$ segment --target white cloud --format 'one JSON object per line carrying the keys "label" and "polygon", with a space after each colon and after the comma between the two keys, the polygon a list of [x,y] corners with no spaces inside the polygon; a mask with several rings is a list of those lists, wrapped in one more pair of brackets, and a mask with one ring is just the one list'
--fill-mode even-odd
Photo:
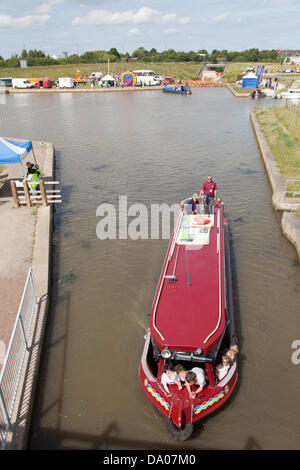
{"label": "white cloud", "polygon": [[227,20],[229,16],[229,14],[227,13],[222,13],[222,14],[214,16],[212,19],[213,22],[222,22]]}
{"label": "white cloud", "polygon": [[122,12],[113,12],[102,9],[92,9],[86,16],[80,17],[76,17],[72,22],[73,25],[136,25],[150,23],[163,25],[173,23],[185,24],[191,20],[187,17],[178,19],[176,14],[172,13],[164,14],[161,11],[147,7],[142,7],[135,12],[130,10]]}
{"label": "white cloud", "polygon": [[35,10],[36,13],[41,14],[46,14],[50,13],[52,9],[52,5],[50,4],[45,3],[43,4],[42,4],[38,7]]}
{"label": "white cloud", "polygon": [[38,27],[48,22],[50,18],[50,15],[27,15],[22,17],[14,18],[10,15],[0,14],[0,29],[4,29],[11,28],[21,29],[31,27]]}
{"label": "white cloud", "polygon": [[166,14],[162,16],[158,21],[160,24],[164,24],[176,21],[176,14]]}
{"label": "white cloud", "polygon": [[86,17],[76,17],[71,24],[76,25],[84,24],[93,25],[111,25],[134,24],[138,24],[145,23],[153,21],[157,18],[159,12],[157,10],[153,10],[147,7],[141,7],[135,14],[131,11],[119,12],[114,13],[106,10],[100,9],[91,10]]}
{"label": "white cloud", "polygon": [[180,31],[179,28],[170,28],[163,31],[163,33],[167,35],[170,34],[174,34],[179,32]]}
{"label": "white cloud", "polygon": [[180,24],[185,24],[189,23],[191,19],[188,17],[184,17],[180,19],[179,19],[177,23]]}
{"label": "white cloud", "polygon": [[127,33],[128,36],[136,36],[140,34],[141,33],[140,29],[136,28],[132,28],[134,29],[130,29]]}

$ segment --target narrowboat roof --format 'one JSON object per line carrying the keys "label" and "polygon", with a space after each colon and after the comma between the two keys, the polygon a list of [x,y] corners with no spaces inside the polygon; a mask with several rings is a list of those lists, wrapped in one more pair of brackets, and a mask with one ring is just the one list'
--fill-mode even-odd
{"label": "narrowboat roof", "polygon": [[153,304],[150,321],[150,329],[153,337],[160,349],[167,347],[172,350],[181,351],[194,351],[200,348],[204,352],[209,351],[215,344],[224,330],[225,324],[224,271],[223,224],[222,208],[216,206],[214,215],[205,216],[195,215],[188,215],[181,211],[171,239],[167,254]]}

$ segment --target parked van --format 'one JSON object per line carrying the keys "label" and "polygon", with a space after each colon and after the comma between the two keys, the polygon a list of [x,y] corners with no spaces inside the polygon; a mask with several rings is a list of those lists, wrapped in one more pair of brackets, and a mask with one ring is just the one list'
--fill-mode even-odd
{"label": "parked van", "polygon": [[90,76],[88,77],[91,79],[101,79],[103,77],[103,73],[101,72],[92,72]]}
{"label": "parked van", "polygon": [[28,79],[20,78],[13,78],[12,81],[12,87],[17,88],[33,88],[33,86]]}
{"label": "parked van", "polygon": [[151,70],[134,70],[133,73],[135,74],[136,78],[136,84],[137,86],[141,86],[145,85],[150,86],[158,85],[161,83],[160,82],[156,74]]}
{"label": "parked van", "polygon": [[74,88],[73,78],[69,77],[60,77],[58,80],[58,84],[59,88]]}
{"label": "parked van", "polygon": [[52,86],[52,81],[48,79],[40,79],[35,82],[33,86],[36,88],[51,88]]}
{"label": "parked van", "polygon": [[159,85],[160,83],[155,77],[151,76],[142,76],[142,75],[136,77],[136,85],[140,85],[141,86],[145,85],[148,86],[152,86]]}

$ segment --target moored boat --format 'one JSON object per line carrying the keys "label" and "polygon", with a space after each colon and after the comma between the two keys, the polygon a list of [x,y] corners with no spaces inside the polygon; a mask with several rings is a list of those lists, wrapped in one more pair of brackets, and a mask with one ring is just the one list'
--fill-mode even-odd
{"label": "moored boat", "polygon": [[300,89],[292,88],[290,90],[289,88],[287,92],[283,92],[281,93],[281,97],[285,99],[300,99]]}
{"label": "moored boat", "polygon": [[184,94],[188,94],[188,95],[192,93],[191,89],[187,84],[183,85],[168,84],[162,88],[163,92],[167,93]]}
{"label": "moored boat", "polygon": [[[210,214],[198,213],[192,214],[189,209],[190,205],[182,203],[168,249],[154,299],[139,370],[139,377],[145,393],[150,401],[165,417],[168,430],[176,440],[186,440],[192,433],[194,424],[223,405],[231,395],[237,382],[238,375],[237,358],[233,359],[224,377],[217,377],[217,367],[222,361],[222,357],[232,344],[237,344],[234,323],[229,232],[229,223],[225,216],[223,203],[219,200]],[[176,368],[179,364],[187,371],[198,368],[205,378],[205,387],[194,397],[198,387],[192,384],[189,389],[183,381],[181,390],[177,384],[170,384],[168,394],[162,383],[162,375],[166,364]]]}

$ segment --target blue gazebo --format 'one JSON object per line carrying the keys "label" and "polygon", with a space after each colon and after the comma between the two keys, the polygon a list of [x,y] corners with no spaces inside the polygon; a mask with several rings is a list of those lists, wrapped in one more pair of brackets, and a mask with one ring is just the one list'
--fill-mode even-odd
{"label": "blue gazebo", "polygon": [[258,85],[258,78],[256,74],[254,73],[249,73],[245,75],[242,80],[242,88],[251,89],[256,89]]}
{"label": "blue gazebo", "polygon": [[23,141],[11,141],[0,137],[0,164],[13,164],[17,163],[21,165],[23,177],[24,177],[24,173],[22,165],[22,162],[28,154],[32,151],[34,160],[36,164],[36,161],[31,140]]}

